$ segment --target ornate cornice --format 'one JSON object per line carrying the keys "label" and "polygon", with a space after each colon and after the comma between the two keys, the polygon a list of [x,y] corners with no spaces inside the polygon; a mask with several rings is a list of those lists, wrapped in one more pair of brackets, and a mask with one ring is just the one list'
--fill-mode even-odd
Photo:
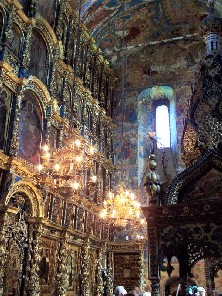
{"label": "ornate cornice", "polygon": [[211,168],[215,168],[220,171],[222,171],[222,158],[221,154],[220,154],[214,150],[209,150],[201,157],[191,166],[178,175],[174,178],[169,187],[166,193],[165,202],[166,205],[173,204],[177,204],[179,201],[180,196],[181,192],[182,189],[192,183],[200,177],[205,173],[207,173]]}
{"label": "ornate cornice", "polygon": [[144,241],[140,241],[138,242],[128,242],[122,243],[124,242],[119,243],[115,242],[109,242],[107,245],[107,249],[108,251],[119,252],[141,252],[139,251],[144,250],[144,245],[147,243]]}

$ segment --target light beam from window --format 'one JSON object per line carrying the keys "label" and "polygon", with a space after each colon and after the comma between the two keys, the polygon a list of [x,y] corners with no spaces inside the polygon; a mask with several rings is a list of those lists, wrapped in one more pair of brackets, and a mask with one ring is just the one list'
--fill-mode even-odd
{"label": "light beam from window", "polygon": [[156,108],[156,128],[157,144],[157,148],[165,148],[170,147],[170,131],[169,112],[168,107],[165,105],[161,105]]}

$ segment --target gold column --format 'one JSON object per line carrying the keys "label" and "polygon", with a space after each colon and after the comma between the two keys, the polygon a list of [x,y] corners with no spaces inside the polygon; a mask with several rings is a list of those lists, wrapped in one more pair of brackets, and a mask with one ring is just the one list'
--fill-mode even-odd
{"label": "gold column", "polygon": [[50,88],[50,94],[53,99],[53,100],[57,99],[57,88],[56,75],[56,71],[58,63],[60,50],[59,43],[58,41],[53,50],[52,61],[52,69],[51,74],[50,85],[49,90]]}
{"label": "gold column", "polygon": [[103,284],[102,271],[103,266],[102,264],[104,256],[104,253],[105,251],[103,247],[99,249],[98,253],[97,264],[96,271],[97,285],[96,290],[97,294],[95,295],[99,296],[103,296],[104,288]]}
{"label": "gold column", "polygon": [[27,25],[26,35],[25,42],[25,47],[23,52],[22,61],[22,66],[26,68],[27,69],[28,69],[30,62],[30,49],[32,33],[33,26],[33,22],[29,22],[31,23]]}
{"label": "gold column", "polygon": [[113,288],[114,290],[113,283],[113,277],[114,279],[113,270],[114,260],[113,256],[113,252],[110,251],[108,254],[108,258],[107,271],[107,296],[113,296]]}
{"label": "gold column", "polygon": [[61,296],[65,296],[66,294],[68,284],[67,280],[68,272],[67,267],[68,269],[68,245],[67,243],[66,232],[63,237],[64,238],[61,238],[58,254],[59,252],[58,263],[58,271],[56,279],[56,286],[57,294],[55,295]]}
{"label": "gold column", "polygon": [[140,282],[139,284],[141,291],[144,291],[145,287],[145,283],[144,268],[144,252],[145,251],[141,250],[140,257],[140,276],[139,274]]}
{"label": "gold column", "polygon": [[3,282],[5,269],[6,257],[6,246],[9,239],[9,238],[6,234],[6,230],[9,223],[9,218],[8,213],[4,210],[3,210],[5,206],[1,205],[0,206],[1,210],[0,215],[0,295],[3,295],[4,290],[3,292],[4,280]]}
{"label": "gold column", "polygon": [[17,94],[15,112],[15,116],[13,124],[13,130],[11,142],[10,147],[10,155],[15,156],[19,155],[18,154],[19,143],[18,134],[19,125],[20,115],[20,111],[23,94],[23,92],[20,88]]}
{"label": "gold column", "polygon": [[40,253],[41,251],[41,237],[42,227],[41,223],[35,221],[31,221],[30,226],[30,231],[29,252],[29,257],[28,264],[30,264],[31,265],[27,267],[27,269],[30,273],[30,275],[27,283],[27,287],[30,294],[30,295],[34,295],[36,296],[40,295],[40,286],[39,269],[41,257]]}
{"label": "gold column", "polygon": [[90,243],[89,239],[86,239],[82,247],[81,254],[82,276],[82,290],[83,296],[90,296],[90,290],[89,281],[90,283],[89,276],[89,263],[90,257],[89,253]]}

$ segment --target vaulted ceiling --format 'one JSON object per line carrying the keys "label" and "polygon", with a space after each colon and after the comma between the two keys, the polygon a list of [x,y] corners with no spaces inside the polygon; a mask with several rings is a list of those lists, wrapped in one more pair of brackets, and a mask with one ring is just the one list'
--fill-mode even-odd
{"label": "vaulted ceiling", "polygon": [[[193,71],[192,67],[199,58],[199,54],[193,54],[194,48],[203,47],[203,40],[199,34],[199,29],[200,21],[208,14],[207,0],[94,0],[86,1],[82,0],[81,16],[83,21],[88,28],[91,34],[107,59],[109,60],[112,67],[117,70],[117,74],[121,75],[122,71],[122,63],[127,64],[128,74],[128,81],[132,86],[140,84],[140,87],[147,83],[147,77],[155,77],[157,81],[162,79],[163,74],[166,69],[170,71],[167,80],[173,80],[177,67],[181,69],[183,74],[183,67],[189,68]],[[217,12],[222,14],[222,0],[216,0],[215,4]],[[141,80],[141,76],[146,77],[145,81]],[[133,69],[133,73],[130,73],[129,69]]]}

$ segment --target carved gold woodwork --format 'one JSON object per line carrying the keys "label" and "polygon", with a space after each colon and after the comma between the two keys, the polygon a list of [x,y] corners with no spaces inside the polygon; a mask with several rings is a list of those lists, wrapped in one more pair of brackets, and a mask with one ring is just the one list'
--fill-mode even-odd
{"label": "carved gold woodwork", "polygon": [[42,196],[41,191],[34,186],[33,183],[26,181],[20,181],[16,183],[15,183],[11,186],[8,194],[6,197],[5,204],[7,205],[9,202],[12,196],[17,192],[21,192],[25,194],[29,197],[32,207],[32,215],[35,217],[43,217],[43,211]]}
{"label": "carved gold woodwork", "polygon": [[83,295],[88,296],[90,296],[90,279],[89,269],[90,253],[89,255],[90,242],[88,238],[83,244],[81,252],[81,258],[82,274],[81,272],[82,278],[82,289]]}
{"label": "carved gold woodwork", "polygon": [[[79,293],[80,284],[85,296],[92,296],[96,290],[95,279],[98,279],[98,295],[102,295],[104,289],[102,276],[103,260],[106,255],[106,248],[101,243],[101,237],[108,238],[108,227],[102,227],[96,234],[93,224],[98,215],[100,209],[98,205],[75,194],[69,197],[61,196],[49,182],[43,186],[38,182],[34,165],[18,156],[19,137],[18,133],[21,103],[26,93],[31,92],[41,105],[42,118],[47,119],[45,141],[49,140],[52,126],[61,132],[59,140],[60,146],[68,134],[70,126],[69,117],[60,117],[59,100],[65,101],[70,96],[73,101],[73,111],[77,113],[79,104],[83,104],[86,111],[90,113],[93,118],[93,129],[87,133],[95,138],[95,143],[100,141],[95,135],[99,117],[104,125],[108,134],[112,133],[115,127],[111,119],[93,96],[90,90],[83,85],[83,80],[75,76],[74,69],[65,63],[70,53],[64,58],[64,45],[61,40],[61,27],[58,26],[57,35],[45,19],[37,13],[35,17],[30,18],[26,16],[19,1],[2,0],[0,4],[8,14],[8,25],[6,29],[6,37],[8,45],[13,41],[13,25],[18,26],[22,34],[23,53],[20,61],[13,55],[9,46],[6,54],[0,64],[0,86],[8,90],[15,101],[15,119],[13,125],[10,153],[6,155],[0,150],[0,169],[7,172],[11,178],[7,185],[8,193],[1,199],[0,216],[0,294],[3,294],[5,270],[7,260],[9,260],[7,247],[10,238],[5,234],[11,224],[11,217],[17,217],[20,208],[15,199],[26,201],[28,205],[24,214],[25,223],[29,224],[29,242],[27,255],[18,254],[18,260],[17,279],[21,273],[21,260],[26,256],[27,261],[25,283],[26,292],[33,296],[57,291],[58,295],[64,295],[69,292]],[[46,44],[49,58],[51,79],[48,87],[37,77],[28,75],[31,57],[30,52],[33,30],[37,30],[43,38]],[[97,61],[95,71],[98,76],[93,78],[97,86],[101,83],[101,89],[106,87],[105,80],[99,83],[101,67],[103,67],[105,75],[112,75],[113,71],[109,69],[108,62],[101,56],[101,51],[97,49],[95,42],[88,33],[85,26],[81,26],[82,41],[92,55],[97,54]],[[102,167],[109,175],[114,171],[114,166],[111,160],[106,158],[104,153],[98,151],[97,160],[100,170],[100,180]],[[65,85],[61,98],[57,98],[55,76],[57,72],[63,77]],[[74,32],[77,28],[76,15],[69,3],[65,0],[64,7],[67,18],[72,14],[74,22],[70,25]],[[77,226],[78,211],[82,212],[82,228],[78,231]],[[111,265],[108,270],[110,275],[107,284],[111,296],[112,284]],[[76,131],[81,131],[81,119],[76,116],[73,120],[77,126]],[[89,79],[89,65],[86,65],[86,80]],[[86,223],[91,224],[87,234]],[[71,273],[74,265],[76,269],[75,274]],[[12,248],[16,249],[14,242],[12,240]],[[88,215],[89,221],[87,222],[87,212],[94,215]],[[77,275],[81,272],[82,281]],[[111,140],[108,144],[111,151]],[[25,71],[19,70],[20,65]],[[66,208],[71,206],[71,212]],[[50,112],[46,114],[48,107]],[[103,143],[105,139],[100,139]]]}
{"label": "carved gold woodwork", "polygon": [[64,296],[66,295],[66,293],[68,286],[68,247],[67,242],[66,233],[64,233],[63,237],[60,241],[59,248],[58,254],[59,252],[58,263],[58,270],[56,278],[56,290],[57,295]]}
{"label": "carved gold woodwork", "polygon": [[200,156],[200,151],[197,146],[197,134],[195,130],[191,125],[191,124],[187,122],[185,128],[183,136],[182,145],[182,155],[181,157],[184,163],[188,166],[194,163]]}
{"label": "carved gold woodwork", "polygon": [[40,267],[39,269],[41,258],[40,254],[41,246],[41,236],[42,226],[40,223],[36,223],[36,221],[33,221],[30,226],[30,230],[31,236],[29,243],[30,264],[30,276],[27,284],[30,295],[36,295],[36,296],[40,295],[40,280],[39,275]]}
{"label": "carved gold woodwork", "polygon": [[107,295],[109,296],[113,296],[113,289],[114,291],[113,280],[114,275],[113,272],[114,272],[113,269],[114,261],[113,256],[113,252],[109,251],[108,253],[107,260],[107,268],[108,266],[107,271]]}

